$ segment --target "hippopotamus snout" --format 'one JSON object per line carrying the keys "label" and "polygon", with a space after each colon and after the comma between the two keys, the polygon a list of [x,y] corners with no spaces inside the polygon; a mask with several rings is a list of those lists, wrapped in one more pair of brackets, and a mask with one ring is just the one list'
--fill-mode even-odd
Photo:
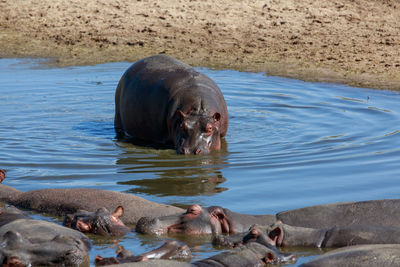
{"label": "hippopotamus snout", "polygon": [[177,137],[176,146],[177,153],[188,155],[193,154],[197,155],[202,154],[207,154],[214,150],[220,150],[221,145],[220,136],[221,136],[220,129],[220,115],[218,112],[210,116],[207,114],[187,114],[180,110],[178,110],[177,115],[179,123],[179,126],[176,132]]}
{"label": "hippopotamus snout", "polygon": [[200,144],[197,144],[193,146],[187,145],[189,146],[182,146],[176,150],[178,154],[191,155],[195,155],[206,154],[210,153],[210,141],[206,141],[204,142],[200,142]]}

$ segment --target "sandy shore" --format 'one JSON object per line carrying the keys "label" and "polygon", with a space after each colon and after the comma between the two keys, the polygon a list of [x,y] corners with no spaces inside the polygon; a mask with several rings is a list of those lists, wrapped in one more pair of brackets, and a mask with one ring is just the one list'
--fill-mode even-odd
{"label": "sandy shore", "polygon": [[193,65],[249,71],[265,72],[269,75],[277,75],[315,81],[324,81],[346,83],[357,86],[400,90],[400,2],[396,0],[280,0],[174,0],[162,1],[134,0],[130,1],[116,0],[26,0],[22,1],[0,0],[0,57],[50,57],[53,63],[59,66],[102,63],[113,61],[135,61],[143,57],[159,53],[166,53]]}

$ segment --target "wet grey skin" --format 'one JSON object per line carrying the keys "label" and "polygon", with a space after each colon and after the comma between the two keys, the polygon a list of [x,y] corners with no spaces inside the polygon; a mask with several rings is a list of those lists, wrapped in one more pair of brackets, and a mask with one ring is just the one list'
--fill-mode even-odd
{"label": "wet grey skin", "polygon": [[91,247],[90,240],[83,234],[77,231],[61,226],[57,224],[39,220],[32,219],[14,207],[0,208],[0,261],[5,266],[83,266],[88,265],[89,258],[88,251]]}
{"label": "wet grey skin", "polygon": [[347,267],[379,267],[383,266],[388,267],[395,267],[400,266],[400,244],[374,244],[372,245],[361,245],[345,247],[333,250],[315,258],[299,266],[304,267],[317,267],[321,266],[328,267],[334,267],[338,266]]}
{"label": "wet grey skin", "polygon": [[270,226],[253,225],[248,231],[231,235],[217,235],[213,241],[214,245],[222,247],[234,247],[253,242],[259,243],[271,248],[272,247],[298,246],[323,248],[332,247],[339,247],[355,245],[370,244],[400,244],[400,227],[374,226],[346,226],[334,227],[330,229],[317,229],[292,226],[278,222]]}

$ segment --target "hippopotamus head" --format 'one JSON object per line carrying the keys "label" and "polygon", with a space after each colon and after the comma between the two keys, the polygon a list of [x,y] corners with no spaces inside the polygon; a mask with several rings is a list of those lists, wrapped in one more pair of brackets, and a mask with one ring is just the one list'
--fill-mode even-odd
{"label": "hippopotamus head", "polygon": [[283,231],[281,226],[276,224],[269,226],[262,226],[256,224],[252,226],[247,231],[231,235],[217,235],[213,240],[213,244],[220,247],[236,247],[248,244],[248,243],[255,242],[263,245],[270,248],[278,246],[282,246],[283,236]]}
{"label": "hippopotamus head", "polygon": [[184,113],[181,109],[176,112],[177,118],[177,128],[175,134],[175,145],[177,153],[184,154],[207,154],[214,150],[219,150],[221,146],[220,135],[221,137],[220,128],[220,123],[221,115],[217,112],[213,113],[211,116],[205,113],[201,114],[191,113]]}
{"label": "hippopotamus head", "polygon": [[101,208],[94,212],[80,211],[74,214],[70,214],[66,216],[64,221],[64,225],[80,231],[85,232],[106,236],[113,235],[123,235],[131,231],[130,227],[125,226],[123,222],[119,219],[123,214],[123,206],[118,206],[115,211],[111,213],[105,208]]}
{"label": "hippopotamus head", "polygon": [[211,234],[229,233],[233,231],[231,218],[228,216],[223,208],[216,206],[205,208],[200,207],[200,206],[196,204],[189,207],[185,213],[181,214],[164,216],[156,218],[142,217],[138,222],[136,226],[136,231],[140,233],[164,234],[173,233],[180,233],[192,235]]}
{"label": "hippopotamus head", "polygon": [[5,233],[0,239],[0,262],[3,263],[2,266],[79,266],[86,266],[89,262],[89,258],[87,253],[87,249],[83,241],[78,238],[70,237],[72,236],[58,235],[50,240],[41,240],[41,242],[33,243],[28,239],[22,236],[18,231],[10,230]]}

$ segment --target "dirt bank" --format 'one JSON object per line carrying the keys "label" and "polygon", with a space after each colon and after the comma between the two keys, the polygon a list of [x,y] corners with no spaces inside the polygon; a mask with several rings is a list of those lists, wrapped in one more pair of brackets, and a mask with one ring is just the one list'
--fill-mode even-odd
{"label": "dirt bank", "polygon": [[78,0],[0,0],[0,57],[51,57],[58,66],[82,64],[92,64],[123,60],[134,61],[142,57],[158,53],[166,53],[193,65],[265,72],[270,75],[277,75],[319,81],[341,82],[367,87],[400,90],[400,2],[396,0],[301,0],[246,0],[157,0],[153,1],[143,0],[87,0],[83,2]]}

